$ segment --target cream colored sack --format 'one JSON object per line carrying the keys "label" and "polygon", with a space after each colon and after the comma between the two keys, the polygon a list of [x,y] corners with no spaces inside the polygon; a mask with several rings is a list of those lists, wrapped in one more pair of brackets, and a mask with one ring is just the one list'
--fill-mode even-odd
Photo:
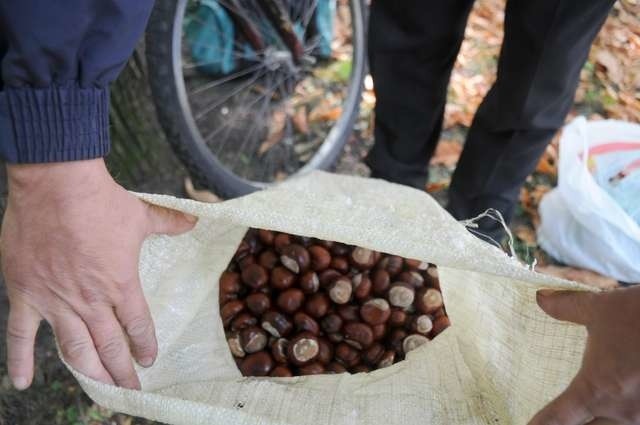
{"label": "cream colored sack", "polygon": [[[586,335],[583,328],[549,319],[535,304],[535,290],[542,287],[575,287],[570,283],[548,278],[530,271],[495,248],[473,237],[429,196],[417,190],[376,180],[315,173],[272,189],[218,204],[205,204],[164,196],[142,195],[148,201],[195,214],[201,218],[193,232],[176,237],[154,237],[145,242],[140,263],[140,275],[155,323],[159,345],[159,356],[153,368],[139,370],[143,391],[132,391],[102,384],[74,372],[86,392],[95,402],[115,410],[172,424],[294,424],[307,425],[522,424],[569,383],[579,366]],[[218,276],[224,270],[248,227],[264,228],[352,244],[407,257],[433,262],[439,266],[443,295],[453,326],[433,341],[410,353],[406,361],[368,374],[348,374],[290,378],[242,378],[227,347],[218,308]]]}

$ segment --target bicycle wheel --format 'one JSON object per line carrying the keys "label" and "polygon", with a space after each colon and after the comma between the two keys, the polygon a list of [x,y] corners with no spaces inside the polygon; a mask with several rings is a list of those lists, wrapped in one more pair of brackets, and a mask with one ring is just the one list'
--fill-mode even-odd
{"label": "bicycle wheel", "polygon": [[[304,49],[303,63],[296,63],[256,0],[158,0],[150,19],[146,39],[146,49],[152,91],[160,121],[174,150],[196,180],[226,198],[242,195],[314,169],[326,169],[334,163],[350,134],[357,115],[365,69],[365,32],[362,0],[292,0],[284,2]],[[256,27],[264,41],[264,48],[259,50],[251,46],[238,22],[224,18],[224,14],[241,16]],[[208,59],[196,54],[210,48]],[[326,20],[328,6],[330,11],[330,21]],[[327,22],[334,27],[327,33]],[[317,20],[321,12],[325,21]]]}

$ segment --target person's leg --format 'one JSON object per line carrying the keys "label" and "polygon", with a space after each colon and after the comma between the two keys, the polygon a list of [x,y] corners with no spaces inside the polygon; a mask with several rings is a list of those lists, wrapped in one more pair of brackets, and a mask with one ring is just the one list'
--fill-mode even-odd
{"label": "person's leg", "polygon": [[373,176],[423,189],[428,175],[428,161],[433,153],[440,135],[449,77],[463,38],[466,22],[473,0],[428,1],[424,0],[373,0],[370,11],[369,38],[369,62],[377,99],[375,111],[375,143],[366,160],[372,171]]}
{"label": "person's leg", "polygon": [[[581,69],[587,58],[591,44],[606,18],[615,0],[508,0],[505,15],[505,35],[500,56],[497,80],[478,109],[450,187],[448,211],[457,219],[473,218],[488,208],[497,208],[508,222],[512,217],[520,190],[528,175],[534,170],[539,159],[555,132],[561,127],[572,104]],[[484,218],[480,223],[482,231],[495,239],[504,235],[499,224]]]}

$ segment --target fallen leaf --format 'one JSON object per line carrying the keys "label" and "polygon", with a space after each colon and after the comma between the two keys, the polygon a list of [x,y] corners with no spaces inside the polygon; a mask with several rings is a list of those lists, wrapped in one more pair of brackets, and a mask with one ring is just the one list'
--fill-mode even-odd
{"label": "fallen leaf", "polygon": [[305,135],[309,133],[309,128],[307,118],[307,114],[306,107],[302,107],[298,108],[292,118],[293,124],[297,131]]}
{"label": "fallen leaf", "polygon": [[513,232],[513,234],[530,246],[537,246],[537,239],[535,231],[531,227],[527,226],[518,226]]}
{"label": "fallen leaf", "polygon": [[437,182],[432,182],[427,184],[425,188],[425,189],[428,193],[432,193],[439,192],[445,189],[449,186],[450,182],[448,181],[441,181]]}
{"label": "fallen leaf", "polygon": [[282,140],[287,117],[287,113],[283,109],[274,110],[271,118],[269,130],[268,134],[266,138],[258,148],[258,155],[262,155]]}
{"label": "fallen leaf", "polygon": [[557,174],[557,170],[556,166],[551,163],[549,156],[545,154],[540,159],[537,166],[535,171],[539,173],[554,176]]}
{"label": "fallen leaf", "polygon": [[596,288],[607,290],[618,288],[620,285],[615,279],[604,276],[596,272],[585,269],[549,265],[549,266],[536,267],[535,270],[540,273],[557,277],[581,283]]}
{"label": "fallen leaf", "polygon": [[596,57],[595,57],[597,64],[605,68],[607,75],[611,81],[618,85],[620,85],[624,77],[624,73],[619,61],[617,57],[607,50],[600,50],[596,53]]}
{"label": "fallen leaf", "polygon": [[460,156],[462,149],[462,145],[456,141],[448,140],[441,140],[438,144],[436,148],[435,152],[430,162],[431,165],[441,165],[449,167],[452,167],[456,165]]}
{"label": "fallen leaf", "polygon": [[322,102],[314,108],[312,110],[309,114],[308,119],[310,122],[327,121],[335,121],[340,117],[342,113],[342,109],[340,106],[332,107]]}

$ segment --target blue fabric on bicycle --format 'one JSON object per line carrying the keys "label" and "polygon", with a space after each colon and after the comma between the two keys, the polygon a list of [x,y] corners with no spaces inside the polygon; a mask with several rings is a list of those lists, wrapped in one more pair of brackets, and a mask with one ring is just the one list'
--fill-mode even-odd
{"label": "blue fabric on bicycle", "polygon": [[234,23],[229,14],[216,0],[202,0],[195,13],[195,17],[186,23],[185,31],[193,59],[201,71],[213,74],[227,74],[235,70],[237,65],[234,59],[233,53],[235,38],[235,30]]}
{"label": "blue fabric on bicycle", "polygon": [[[219,75],[229,74],[242,65],[234,59],[234,45],[236,41],[236,31],[234,22],[229,14],[217,0],[203,0],[195,11],[195,17],[186,23],[185,31],[191,54],[200,71],[210,74]],[[315,16],[316,27],[318,32],[318,44],[313,52],[317,57],[328,58],[331,54],[331,42],[333,38],[333,19],[336,4],[336,0],[318,0]],[[244,43],[242,56],[247,59],[256,55],[249,43]],[[274,37],[277,37],[276,32],[272,30],[263,35],[269,44],[275,43]],[[294,27],[299,35],[303,31],[299,23],[294,23]],[[263,32],[270,29],[269,25],[263,28]]]}

